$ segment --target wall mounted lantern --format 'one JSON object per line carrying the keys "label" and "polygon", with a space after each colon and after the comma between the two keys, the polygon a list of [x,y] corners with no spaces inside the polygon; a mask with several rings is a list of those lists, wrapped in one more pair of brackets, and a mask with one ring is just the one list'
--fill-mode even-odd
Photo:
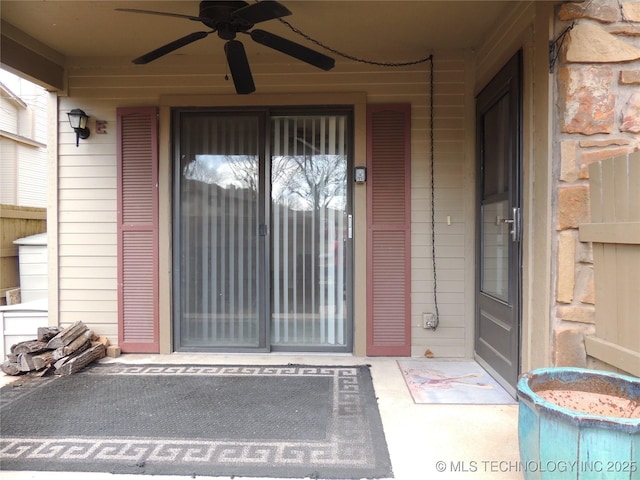
{"label": "wall mounted lantern", "polygon": [[80,146],[79,145],[79,139],[87,139],[90,135],[90,131],[88,127],[87,129],[87,124],[89,117],[83,110],[79,109],[74,109],[67,113],[70,125],[74,130],[76,134],[76,147]]}

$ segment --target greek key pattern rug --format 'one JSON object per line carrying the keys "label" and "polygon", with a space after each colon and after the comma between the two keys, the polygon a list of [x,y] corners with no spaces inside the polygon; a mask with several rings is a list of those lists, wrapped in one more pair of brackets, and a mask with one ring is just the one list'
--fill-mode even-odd
{"label": "greek key pattern rug", "polygon": [[100,471],[118,473],[305,478],[392,478],[391,466],[370,374],[368,367],[266,366],[197,366],[108,364],[98,364],[69,377],[51,378],[17,387],[5,386],[1,391],[0,470]]}

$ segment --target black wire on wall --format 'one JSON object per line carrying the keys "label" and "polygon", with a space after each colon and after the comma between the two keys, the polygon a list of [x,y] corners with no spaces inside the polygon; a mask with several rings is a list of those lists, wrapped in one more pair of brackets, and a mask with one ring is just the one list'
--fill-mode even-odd
{"label": "black wire on wall", "polygon": [[435,158],[434,135],[434,68],[433,57],[431,54],[430,69],[430,162],[431,184],[431,231],[432,253],[433,280],[434,284],[434,301],[435,317],[433,323],[430,328],[435,331],[439,324],[439,310],[437,292],[437,275],[436,260],[435,237]]}
{"label": "black wire on wall", "polygon": [[295,27],[285,20],[281,18],[278,20],[285,25],[293,32],[310,42],[340,57],[356,62],[378,66],[389,67],[398,67],[409,66],[429,62],[430,64],[430,81],[429,92],[430,103],[429,107],[430,115],[430,162],[431,184],[431,228],[432,262],[434,289],[434,304],[435,316],[429,327],[435,331],[439,324],[439,309],[437,291],[437,274],[435,240],[435,158],[434,135],[434,67],[433,54],[426,57],[411,61],[397,62],[386,62],[370,60],[358,57],[338,50],[325,44],[322,42],[313,38]]}

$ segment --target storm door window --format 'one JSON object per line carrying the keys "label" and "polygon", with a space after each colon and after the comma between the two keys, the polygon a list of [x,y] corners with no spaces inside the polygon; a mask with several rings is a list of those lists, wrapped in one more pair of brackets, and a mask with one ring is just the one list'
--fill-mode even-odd
{"label": "storm door window", "polygon": [[509,179],[508,161],[510,157],[509,120],[509,99],[506,95],[495,104],[485,115],[485,123],[495,128],[485,128],[483,141],[484,149],[484,166],[483,171],[484,201],[482,207],[483,228],[482,233],[482,254],[481,259],[482,265],[481,288],[483,292],[505,302],[509,301],[509,250],[511,245],[510,234],[510,225],[503,220],[510,218]]}

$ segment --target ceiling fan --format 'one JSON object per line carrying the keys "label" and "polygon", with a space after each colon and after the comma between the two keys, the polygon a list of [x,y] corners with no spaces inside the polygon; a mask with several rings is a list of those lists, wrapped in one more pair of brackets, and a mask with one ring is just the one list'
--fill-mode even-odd
{"label": "ceiling fan", "polygon": [[277,35],[260,29],[252,29],[255,24],[291,15],[290,11],[277,1],[266,0],[250,4],[244,1],[205,0],[200,2],[198,16],[194,16],[148,10],[121,8],[115,10],[126,12],[176,17],[201,22],[212,30],[194,32],[151,51],[133,60],[134,64],[146,64],[189,44],[206,37],[215,31],[221,39],[226,40],[224,51],[237,94],[248,94],[256,90],[243,43],[235,39],[237,33],[247,34],[256,42],[281,52],[326,71],[332,69],[335,64],[334,59],[316,51]]}

